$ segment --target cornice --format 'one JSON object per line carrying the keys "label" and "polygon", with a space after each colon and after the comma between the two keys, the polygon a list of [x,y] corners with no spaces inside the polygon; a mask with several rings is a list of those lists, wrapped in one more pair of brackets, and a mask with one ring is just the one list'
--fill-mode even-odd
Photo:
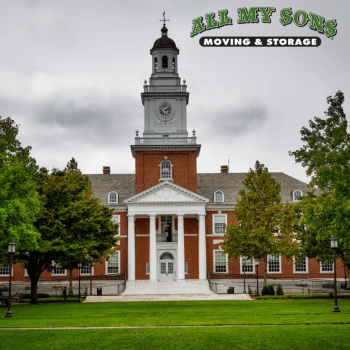
{"label": "cornice", "polygon": [[179,145],[171,145],[167,144],[157,145],[149,145],[142,144],[138,145],[130,145],[131,149],[132,155],[135,159],[135,150],[142,151],[153,150],[157,149],[158,150],[168,150],[177,151],[175,150],[182,151],[191,151],[196,150],[197,156],[198,157],[200,153],[200,151],[201,145],[199,144],[187,145],[189,144]]}
{"label": "cornice", "polygon": [[158,98],[169,97],[185,97],[186,99],[186,105],[188,104],[189,100],[189,92],[184,92],[180,91],[176,92],[169,92],[163,91],[165,92],[145,92],[141,93],[141,99],[143,106],[144,104],[144,99],[147,98],[155,98],[160,97]]}

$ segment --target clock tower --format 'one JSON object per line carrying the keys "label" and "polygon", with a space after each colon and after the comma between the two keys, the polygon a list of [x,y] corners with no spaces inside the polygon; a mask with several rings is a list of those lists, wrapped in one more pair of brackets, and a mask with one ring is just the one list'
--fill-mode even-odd
{"label": "clock tower", "polygon": [[137,193],[157,184],[163,180],[161,173],[161,162],[167,158],[171,164],[171,181],[192,191],[197,192],[197,177],[196,160],[200,151],[200,146],[196,141],[195,130],[189,138],[187,127],[187,118],[186,107],[189,101],[189,96],[185,79],[182,83],[178,71],[179,50],[174,41],[168,37],[168,30],[165,23],[161,29],[161,37],[155,41],[150,51],[152,59],[152,72],[148,85],[146,80],[141,97],[144,108],[144,128],[143,137],[139,137],[139,131],[136,132],[135,145],[131,146],[132,153],[135,158],[136,166],[135,188]]}

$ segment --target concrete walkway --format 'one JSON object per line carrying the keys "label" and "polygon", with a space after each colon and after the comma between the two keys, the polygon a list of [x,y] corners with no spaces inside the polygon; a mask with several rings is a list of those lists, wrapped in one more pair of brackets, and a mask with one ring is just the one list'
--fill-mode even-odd
{"label": "concrete walkway", "polygon": [[179,295],[181,294],[165,295],[132,295],[104,296],[87,296],[85,302],[89,303],[100,302],[135,302],[164,301],[194,301],[217,300],[252,300],[249,294],[214,294],[187,294]]}

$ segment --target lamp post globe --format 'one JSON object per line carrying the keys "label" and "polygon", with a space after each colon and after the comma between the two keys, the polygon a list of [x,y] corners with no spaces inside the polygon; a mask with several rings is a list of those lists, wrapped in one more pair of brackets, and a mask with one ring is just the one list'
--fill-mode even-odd
{"label": "lamp post globe", "polygon": [[336,267],[336,251],[338,248],[338,240],[336,237],[332,237],[330,240],[330,246],[333,251],[333,256],[334,274],[334,300],[335,304],[333,308],[333,312],[340,312],[340,310],[337,303],[337,286]]}
{"label": "lamp post globe", "polygon": [[10,268],[9,275],[9,286],[8,303],[8,309],[6,314],[5,317],[13,317],[13,315],[11,309],[11,297],[12,275],[12,262],[13,256],[15,253],[15,249],[16,245],[14,242],[10,242],[8,246],[8,251],[10,259],[10,263],[9,270]]}

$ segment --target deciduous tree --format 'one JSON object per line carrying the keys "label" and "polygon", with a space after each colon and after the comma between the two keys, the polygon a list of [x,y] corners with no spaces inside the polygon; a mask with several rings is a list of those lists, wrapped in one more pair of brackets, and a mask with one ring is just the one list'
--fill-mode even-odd
{"label": "deciduous tree", "polygon": [[[265,263],[264,278],[265,285],[266,285],[267,263],[267,256],[270,254],[274,256],[278,256],[282,254],[286,256],[291,256],[296,244],[293,240],[293,227],[295,219],[293,205],[287,202],[284,206],[281,202],[280,192],[281,186],[270,174],[265,166],[257,161],[255,165],[255,169],[250,169],[243,181],[244,189],[239,192],[240,197],[235,208],[235,214],[238,220],[238,225],[229,224],[226,229],[223,249],[226,254],[227,252],[233,262],[240,256],[263,259]],[[275,236],[274,234],[275,230],[279,233]]]}

